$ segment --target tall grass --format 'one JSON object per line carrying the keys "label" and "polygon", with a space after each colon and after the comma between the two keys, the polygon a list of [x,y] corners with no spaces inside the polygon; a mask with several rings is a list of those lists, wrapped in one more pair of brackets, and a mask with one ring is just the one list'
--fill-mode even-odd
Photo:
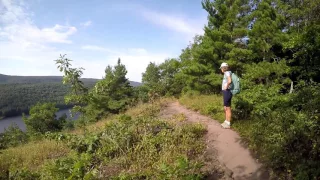
{"label": "tall grass", "polygon": [[182,96],[179,100],[180,103],[193,110],[201,113],[202,114],[207,115],[220,122],[223,122],[225,119],[224,111],[223,109],[222,96],[216,95],[193,95],[191,96]]}
{"label": "tall grass", "polygon": [[[261,115],[257,115],[252,112],[248,115],[244,116],[239,116],[239,112],[246,112],[249,107],[240,103],[244,102],[238,96],[234,98],[234,104],[239,105],[233,111],[232,128],[238,132],[242,138],[242,142],[246,143],[248,146],[265,165],[272,169],[270,174],[278,179],[318,179],[320,175],[319,146],[319,123],[317,115],[313,113],[312,108],[310,113],[307,108],[312,106],[317,107],[312,98],[308,93],[304,99],[308,102],[299,107],[304,107],[308,110],[298,112],[295,108],[283,106],[269,113]],[[204,94],[197,96],[184,96],[179,101],[186,106],[203,114],[208,115],[219,121],[223,121],[223,115],[222,96],[216,95],[205,96]],[[259,106],[254,106],[256,112],[260,112],[271,107],[261,105]],[[304,97],[301,95],[296,98]],[[312,100],[307,101],[308,97]]]}
{"label": "tall grass", "polygon": [[4,150],[0,152],[0,179],[6,176],[7,173],[15,173],[18,169],[26,168],[31,171],[37,171],[45,161],[52,159],[56,159],[67,155],[71,151],[64,143],[48,140],[43,140],[41,141],[28,143],[28,144],[17,147]]}
{"label": "tall grass", "polygon": [[185,117],[181,113],[172,117],[171,121],[163,120],[158,117],[160,110],[169,103],[173,99],[163,99],[159,101],[149,104],[141,104],[129,110],[123,114],[112,116],[99,122],[87,126],[85,131],[81,130],[68,132],[54,133],[47,134],[45,138],[52,139],[38,142],[33,142],[16,148],[6,149],[0,157],[2,177],[9,177],[16,173],[15,177],[22,179],[201,179],[210,174],[220,171],[214,167],[208,168],[203,168],[206,163],[205,152],[206,147],[204,136],[206,130],[204,126],[199,124],[194,124],[180,123],[185,121]]}
{"label": "tall grass", "polygon": [[[223,97],[220,95],[197,95],[193,96],[184,96],[179,99],[179,102],[189,108],[196,111],[200,112],[201,114],[209,116],[218,121],[222,123],[225,119],[225,117],[223,105]],[[248,143],[250,150],[256,150],[257,148],[256,146],[255,148],[253,143],[250,143],[251,139],[252,132],[254,131],[254,126],[257,121],[253,120],[247,121],[249,120],[232,120],[232,128],[239,132],[245,142]]]}

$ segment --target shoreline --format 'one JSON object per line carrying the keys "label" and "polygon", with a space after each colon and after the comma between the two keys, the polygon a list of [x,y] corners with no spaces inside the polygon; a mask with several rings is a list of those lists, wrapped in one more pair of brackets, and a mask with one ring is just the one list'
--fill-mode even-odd
{"label": "shoreline", "polygon": [[[23,116],[23,114],[27,115],[28,117],[29,113],[25,113],[21,112],[23,113],[12,116],[0,116],[0,121],[4,120],[8,118],[12,118],[16,117]],[[72,106],[70,107],[62,108],[58,108],[58,112],[64,110],[68,109],[72,109],[74,107]]]}

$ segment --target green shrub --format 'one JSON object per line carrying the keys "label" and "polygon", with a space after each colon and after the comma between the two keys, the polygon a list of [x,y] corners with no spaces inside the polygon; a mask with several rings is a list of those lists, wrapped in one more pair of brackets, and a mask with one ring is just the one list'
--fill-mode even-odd
{"label": "green shrub", "polygon": [[10,179],[27,178],[25,179],[38,176],[38,172],[43,164],[48,160],[55,159],[66,156],[70,151],[70,149],[66,147],[66,145],[62,143],[46,140],[35,142],[30,142],[27,144],[12,148],[10,148],[1,151],[0,156],[0,179],[9,179],[9,177],[14,177]]}
{"label": "green shrub", "polygon": [[5,129],[4,133],[0,134],[0,149],[6,149],[4,148],[14,147],[19,145],[24,144],[28,142],[28,138],[27,134],[20,129],[17,124],[12,124],[6,129]]}
{"label": "green shrub", "polygon": [[58,179],[83,179],[88,180],[97,179],[96,176],[97,173],[92,159],[93,157],[92,155],[87,153],[83,153],[83,154],[76,155],[74,154],[71,156],[55,160],[44,165],[44,166],[41,172],[41,179],[45,180]]}
{"label": "green shrub", "polygon": [[[278,86],[256,86],[241,92],[241,93],[233,98],[233,128],[239,132],[244,140],[248,142],[250,148],[256,152],[264,163],[273,169],[279,178],[287,179],[293,177],[297,179],[315,179],[320,177],[320,119],[320,86],[316,84],[310,84],[307,86],[297,86],[295,93],[289,94],[280,94]],[[199,110],[201,113],[215,117],[219,112],[218,108],[222,104],[218,100],[223,98],[216,95],[208,96],[201,95],[189,97],[185,96],[180,99],[180,102],[191,108]]]}
{"label": "green shrub", "polygon": [[192,178],[199,178],[206,174],[201,169],[203,160],[201,158],[206,146],[203,137],[206,131],[205,127],[199,124],[192,125],[188,124],[177,126],[173,123],[166,122],[154,117],[159,111],[159,104],[154,104],[144,108],[151,111],[145,111],[141,114],[134,117],[125,114],[116,116],[114,119],[105,124],[105,128],[97,132],[85,133],[81,135],[76,135],[57,133],[48,133],[46,137],[54,140],[65,142],[70,148],[75,150],[77,154],[55,160],[45,165],[41,172],[41,177],[46,177],[53,179],[81,178],[86,179],[93,179],[98,178],[103,179],[107,178],[112,179],[156,179],[173,178],[177,179]]}
{"label": "green shrub", "polygon": [[39,133],[43,134],[49,131],[58,131],[62,129],[65,122],[65,118],[61,118],[57,119],[56,114],[59,108],[55,108],[55,104],[51,103],[45,103],[41,104],[39,103],[32,107],[31,106],[30,112],[28,117],[24,116],[23,115],[23,120],[25,123],[27,127],[27,131],[31,132],[32,133]]}

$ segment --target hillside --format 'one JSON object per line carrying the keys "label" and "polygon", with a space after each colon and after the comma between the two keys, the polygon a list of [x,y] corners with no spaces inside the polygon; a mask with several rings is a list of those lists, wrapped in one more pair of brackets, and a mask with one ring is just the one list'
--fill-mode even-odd
{"label": "hillside", "polygon": [[[11,76],[0,74],[0,117],[7,117],[19,115],[23,113],[27,113],[30,107],[34,105],[38,102],[55,102],[58,108],[62,109],[70,107],[64,104],[64,97],[68,91],[68,87],[61,83],[63,77],[57,76]],[[93,87],[98,80],[99,79],[91,79],[85,78],[81,79],[85,84],[89,88]],[[135,87],[140,85],[140,83],[131,81],[130,84]]]}
{"label": "hillside", "polygon": [[[1,150],[0,156],[0,179],[9,179],[9,177],[15,177],[11,179],[91,179],[185,179],[205,179],[205,177],[219,179],[227,179],[228,175],[224,171],[226,168],[220,165],[217,159],[216,154],[208,153],[205,139],[206,129],[204,125],[196,123],[191,123],[187,122],[183,115],[172,113],[169,118],[158,116],[165,108],[169,102],[164,101],[160,102],[158,101],[154,103],[142,104],[130,109],[123,114],[112,116],[95,123],[86,126],[86,132],[81,128],[77,128],[72,131],[52,132],[46,134],[45,136],[39,135],[37,141],[22,142],[20,146]],[[3,142],[11,140],[11,132],[8,131],[3,137],[9,137],[2,139]],[[0,139],[0,149],[1,149],[1,137]]]}
{"label": "hillside", "polygon": [[[0,74],[0,84],[21,84],[21,83],[25,84],[44,83],[61,83],[62,79],[62,77],[60,76],[16,76]],[[81,80],[86,83],[94,83],[98,81],[100,79],[88,78],[82,78]],[[130,81],[131,86],[135,87],[141,85],[141,83],[140,82]]]}

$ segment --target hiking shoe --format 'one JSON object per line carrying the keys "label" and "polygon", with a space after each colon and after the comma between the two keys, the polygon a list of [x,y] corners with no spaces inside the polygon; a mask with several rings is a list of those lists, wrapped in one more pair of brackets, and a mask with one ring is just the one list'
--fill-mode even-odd
{"label": "hiking shoe", "polygon": [[230,129],[230,125],[228,125],[228,124],[224,122],[224,123],[221,124],[221,126],[225,129]]}

